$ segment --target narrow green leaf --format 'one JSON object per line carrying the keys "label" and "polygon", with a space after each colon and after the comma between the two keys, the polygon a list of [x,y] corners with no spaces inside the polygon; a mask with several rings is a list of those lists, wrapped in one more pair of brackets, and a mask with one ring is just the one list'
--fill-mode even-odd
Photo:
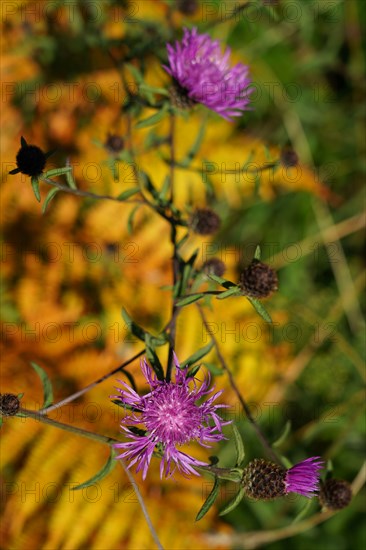
{"label": "narrow green leaf", "polygon": [[42,201],[41,200],[41,197],[39,187],[39,181],[38,176],[34,176],[31,178],[31,182],[34,194],[38,202]]}
{"label": "narrow green leaf", "polygon": [[146,172],[140,171],[139,174],[143,181],[146,188],[156,200],[159,200],[159,192],[155,187],[150,177]]}
{"label": "narrow green leaf", "polygon": [[150,364],[153,369],[159,380],[164,380],[164,372],[163,368],[154,348],[153,339],[150,334],[146,333],[145,336],[146,356]]}
{"label": "narrow green leaf", "polygon": [[75,487],[72,487],[72,490],[79,490],[85,488],[98,482],[108,475],[112,471],[116,465],[118,461],[113,457],[115,457],[115,453],[113,448],[111,446],[109,458],[103,467],[92,477],[86,481]]}
{"label": "narrow green leaf", "polygon": [[236,289],[238,288],[236,284],[233,282],[222,278],[210,273],[208,276],[209,278],[218,283],[225,288],[229,289],[235,287]]}
{"label": "narrow green leaf", "polygon": [[0,429],[1,429],[3,422],[3,418],[4,417],[0,416]]}
{"label": "narrow green leaf", "polygon": [[199,294],[188,296],[176,302],[176,306],[180,307],[188,305],[193,303],[199,300],[205,296],[203,293],[199,293]]}
{"label": "narrow green leaf", "polygon": [[65,175],[67,183],[71,189],[76,190],[77,188],[73,175],[72,171],[67,171]]}
{"label": "narrow green leaf", "polygon": [[164,201],[165,200],[166,200],[168,196],[168,192],[170,188],[171,180],[169,175],[167,175],[164,180],[162,188],[159,193],[159,199]]}
{"label": "narrow green leaf", "polygon": [[44,177],[50,178],[51,177],[63,175],[67,173],[72,171],[72,166],[65,166],[65,167],[53,169],[51,169],[44,173]]}
{"label": "narrow green leaf", "polygon": [[215,376],[220,376],[224,373],[223,369],[212,363],[208,362],[204,362],[200,364],[203,365]]}
{"label": "narrow green leaf", "polygon": [[234,509],[239,505],[245,494],[245,488],[241,486],[239,490],[232,500],[227,503],[224,507],[219,513],[220,517],[228,513]]}
{"label": "narrow green leaf", "polygon": [[143,76],[139,69],[133,65],[129,63],[124,63],[124,67],[130,72],[135,79],[138,84],[142,84],[143,82]]}
{"label": "narrow green leaf", "polygon": [[142,92],[148,91],[153,93],[163,95],[169,97],[169,91],[164,88],[151,86],[145,83],[142,83],[139,87],[139,91]]}
{"label": "narrow green leaf", "polygon": [[291,428],[291,422],[289,419],[286,423],[284,428],[281,434],[278,438],[272,445],[275,448],[279,448],[284,442],[287,438],[290,432]]}
{"label": "narrow green leaf", "polygon": [[58,192],[60,190],[57,188],[52,188],[47,195],[45,200],[42,206],[42,211],[43,215],[45,213],[48,206],[51,201]]}
{"label": "narrow green leaf", "polygon": [[168,109],[167,106],[163,106],[159,111],[150,116],[145,119],[140,120],[135,126],[136,129],[146,128],[155,124],[162,120],[168,113]]}
{"label": "narrow green leaf", "polygon": [[126,190],[119,195],[118,196],[117,198],[122,201],[123,200],[127,199],[140,191],[139,187],[135,187]]}
{"label": "narrow green leaf", "polygon": [[256,299],[248,296],[246,296],[246,297],[260,316],[268,323],[272,323],[272,320],[269,314],[259,300]]}
{"label": "narrow green leaf", "polygon": [[239,467],[241,466],[245,458],[245,453],[243,441],[239,431],[234,422],[231,426],[233,431],[237,455],[236,466]]}
{"label": "narrow green leaf", "polygon": [[215,477],[215,481],[212,489],[206,500],[201,508],[198,513],[195,520],[198,521],[204,517],[206,513],[207,513],[214,503],[218,495],[219,491],[220,484],[219,480],[216,475]]}
{"label": "narrow green leaf", "polygon": [[254,255],[254,259],[259,260],[261,259],[261,249],[259,245],[257,245]]}
{"label": "narrow green leaf", "polygon": [[133,232],[133,220],[136,213],[140,207],[142,205],[138,205],[134,208],[133,208],[128,217],[127,224],[127,229],[129,234],[131,235]]}
{"label": "narrow green leaf", "polygon": [[241,293],[240,289],[236,286],[235,286],[223,292],[219,295],[218,294],[217,299],[224,299],[234,295],[240,295]]}
{"label": "narrow green leaf", "polygon": [[304,506],[297,515],[291,523],[293,525],[297,523],[305,517],[308,513],[313,503],[313,501],[314,500],[305,498],[305,502]]}
{"label": "narrow green leaf", "polygon": [[187,241],[189,238],[189,233],[188,233],[182,237],[177,243],[177,249],[181,248]]}
{"label": "narrow green leaf", "polygon": [[197,136],[193,144],[188,152],[186,156],[179,164],[183,167],[188,167],[194,159],[198,152],[200,148],[205,134],[206,126],[206,120],[201,126]]}
{"label": "narrow green leaf", "polygon": [[199,361],[208,354],[211,350],[214,344],[213,340],[205,346],[199,349],[193,354],[186,359],[186,360],[181,363],[184,368],[189,367]]}
{"label": "narrow green leaf", "polygon": [[53,403],[53,391],[51,382],[47,374],[42,367],[33,362],[30,362],[31,365],[36,372],[40,378],[43,386],[43,391],[44,395],[43,404],[42,408],[46,408]]}
{"label": "narrow green leaf", "polygon": [[122,316],[124,320],[128,326],[132,334],[136,336],[139,339],[145,342],[145,332],[140,326],[135,323],[124,308],[122,308]]}

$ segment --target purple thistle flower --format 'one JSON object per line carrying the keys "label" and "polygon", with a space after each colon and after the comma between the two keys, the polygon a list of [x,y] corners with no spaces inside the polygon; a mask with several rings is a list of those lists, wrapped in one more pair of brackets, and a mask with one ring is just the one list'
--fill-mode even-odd
{"label": "purple thistle flower", "polygon": [[293,492],[300,494],[306,497],[310,498],[319,490],[319,470],[321,470],[324,464],[321,457],[311,457],[295,465],[287,471],[285,481],[286,489],[286,493]]}
{"label": "purple thistle flower", "polygon": [[176,42],[175,47],[167,43],[169,66],[163,67],[174,79],[175,95],[185,96],[189,103],[201,103],[229,121],[233,117],[241,116],[243,110],[247,110],[249,101],[248,97],[252,90],[247,88],[252,81],[248,75],[249,67],[240,63],[232,67],[228,64],[231,51],[228,47],[222,55],[219,40],[212,40],[208,34],[198,34],[196,27],[189,30],[185,27],[182,42]]}
{"label": "purple thistle flower", "polygon": [[[218,415],[216,410],[228,406],[221,404],[213,404],[223,391],[218,391],[200,404],[196,402],[214,391],[214,387],[209,389],[210,376],[206,377],[198,388],[195,377],[187,375],[187,369],[181,369],[176,356],[174,353],[175,371],[175,382],[170,382],[158,380],[147,363],[145,359],[141,362],[141,369],[152,391],[141,397],[123,381],[119,381],[124,389],[117,388],[120,395],[110,397],[119,399],[132,410],[121,422],[121,429],[131,441],[115,444],[114,447],[125,451],[116,458],[128,459],[130,467],[137,463],[136,473],[142,470],[142,476],[145,480],[152,455],[155,449],[163,455],[160,467],[160,476],[171,476],[177,468],[183,475],[198,474],[194,467],[209,465],[177,449],[180,446],[194,440],[198,441],[202,446],[206,447],[225,438],[222,432],[222,427],[232,421],[223,421]],[[146,432],[140,429],[141,435],[136,429],[137,425],[144,425]],[[129,428],[135,426],[135,432]]]}

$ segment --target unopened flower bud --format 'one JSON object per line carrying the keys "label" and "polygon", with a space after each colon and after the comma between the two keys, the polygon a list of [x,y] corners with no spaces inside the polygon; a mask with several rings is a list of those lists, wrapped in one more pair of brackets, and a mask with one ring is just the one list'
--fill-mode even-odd
{"label": "unopened flower bud", "polygon": [[202,266],[202,270],[208,275],[212,274],[217,276],[220,277],[225,273],[226,267],[225,263],[221,260],[215,257],[210,259],[206,260]]}
{"label": "unopened flower bud", "polygon": [[250,265],[244,269],[240,276],[240,284],[243,294],[255,298],[264,298],[269,296],[270,294],[278,289],[278,278],[276,272],[268,265],[256,259],[253,259]]}
{"label": "unopened flower bud", "polygon": [[120,136],[116,134],[109,134],[106,140],[105,145],[106,149],[108,150],[112,153],[118,153],[122,150],[124,146],[124,142],[121,136]]}
{"label": "unopened flower bud", "polygon": [[212,209],[208,208],[202,208],[194,211],[191,217],[190,226],[195,233],[202,235],[209,235],[215,233],[219,229],[221,222],[220,218]]}
{"label": "unopened flower bud", "polygon": [[13,394],[8,393],[4,394],[0,394],[0,414],[3,416],[12,416],[16,415],[20,407],[20,402],[17,396]]}
{"label": "unopened flower bud", "polygon": [[345,508],[351,502],[352,496],[352,490],[350,485],[347,481],[339,479],[330,478],[320,484],[319,500],[322,506],[332,510],[339,510]]}

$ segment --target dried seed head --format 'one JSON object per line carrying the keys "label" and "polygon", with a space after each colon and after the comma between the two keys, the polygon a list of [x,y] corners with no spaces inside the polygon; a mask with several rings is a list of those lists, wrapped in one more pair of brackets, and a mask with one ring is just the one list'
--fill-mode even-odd
{"label": "dried seed head", "polygon": [[195,233],[202,235],[209,235],[215,233],[219,229],[221,222],[220,218],[212,209],[208,208],[201,208],[194,211],[191,217],[190,226]]}
{"label": "dried seed head", "polygon": [[269,266],[256,259],[253,259],[250,265],[244,269],[240,276],[240,283],[239,283],[243,293],[248,296],[256,298],[265,298],[278,289],[278,280],[276,272]]}
{"label": "dried seed head", "polygon": [[261,459],[255,459],[248,464],[244,471],[242,482],[243,486],[248,497],[259,500],[268,500],[283,496],[286,494],[286,486],[285,482],[287,471],[282,467],[274,463]]}
{"label": "dried seed head", "polygon": [[4,394],[0,394],[0,414],[3,416],[14,416],[18,411],[20,407],[20,402],[17,396],[13,394],[8,393]]}
{"label": "dried seed head", "polygon": [[321,482],[319,496],[319,500],[321,505],[332,510],[339,510],[344,508],[350,504],[352,497],[352,490],[350,485],[347,481],[343,480],[330,478],[324,482]]}

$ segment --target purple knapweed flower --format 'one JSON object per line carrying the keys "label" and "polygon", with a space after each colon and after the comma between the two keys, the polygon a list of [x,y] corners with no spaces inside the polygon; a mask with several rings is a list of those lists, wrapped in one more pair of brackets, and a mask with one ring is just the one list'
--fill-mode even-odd
{"label": "purple knapweed flower", "polygon": [[246,493],[250,497],[259,500],[269,500],[286,495],[289,493],[294,492],[310,498],[319,490],[319,473],[324,463],[320,457],[311,457],[297,464],[288,470],[277,464],[261,459],[255,459],[248,464],[244,470],[243,475],[242,483]]}
{"label": "purple knapweed flower", "polygon": [[[222,420],[217,414],[217,410],[227,406],[222,404],[213,404],[223,391],[218,391],[205,400],[203,398],[214,391],[214,387],[209,389],[210,376],[206,377],[198,388],[196,379],[192,376],[187,376],[187,368],[181,368],[174,353],[175,371],[175,382],[170,382],[158,380],[145,360],[141,361],[141,369],[152,391],[140,397],[132,388],[122,381],[123,389],[117,388],[119,395],[111,397],[121,400],[132,411],[121,421],[121,428],[131,441],[114,444],[115,448],[125,450],[122,454],[116,457],[125,459],[129,462],[128,467],[137,464],[136,472],[142,470],[142,476],[145,480],[152,455],[155,450],[162,455],[160,470],[160,476],[171,476],[176,468],[184,475],[194,474],[199,475],[194,468],[198,466],[207,466],[207,463],[200,461],[181,451],[177,447],[195,440],[202,446],[206,447],[225,438],[222,432],[222,427],[231,422]],[[131,430],[130,427],[139,427],[140,432]]]}
{"label": "purple knapweed flower", "polygon": [[310,498],[319,490],[319,478],[320,476],[319,471],[323,468],[324,463],[321,457],[311,457],[293,466],[292,468],[288,469],[285,479],[286,493],[294,492]]}
{"label": "purple knapweed flower", "polygon": [[252,90],[247,88],[251,83],[248,66],[239,63],[232,67],[228,64],[231,51],[228,47],[222,55],[220,44],[218,40],[212,40],[208,34],[199,34],[196,28],[189,29],[185,28],[182,42],[176,42],[175,47],[167,43],[169,66],[164,66],[165,70],[171,75],[174,81],[173,91],[175,98],[180,98],[180,106],[190,106],[196,103],[201,103],[221,116],[228,120],[241,115],[243,111],[248,109],[249,98],[248,97]]}

